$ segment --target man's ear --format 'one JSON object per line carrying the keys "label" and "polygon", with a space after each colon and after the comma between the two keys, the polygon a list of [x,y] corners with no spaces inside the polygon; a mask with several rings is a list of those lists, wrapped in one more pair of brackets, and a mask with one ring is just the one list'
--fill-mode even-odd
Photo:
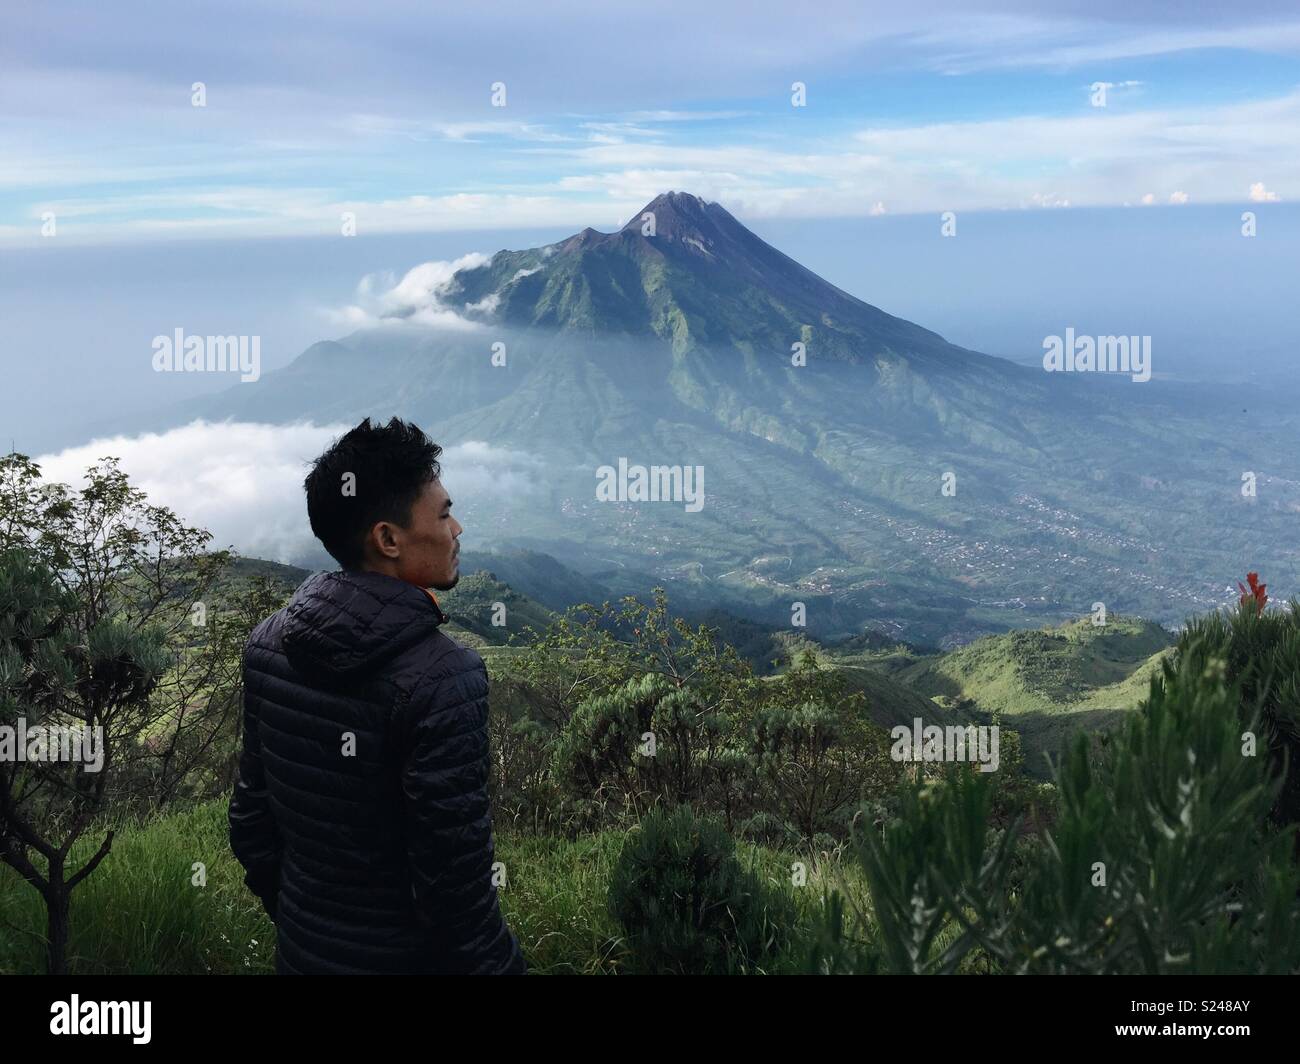
{"label": "man's ear", "polygon": [[390,522],[382,521],[372,526],[369,538],[371,544],[380,556],[395,559],[400,555],[400,548],[395,535],[395,528]]}

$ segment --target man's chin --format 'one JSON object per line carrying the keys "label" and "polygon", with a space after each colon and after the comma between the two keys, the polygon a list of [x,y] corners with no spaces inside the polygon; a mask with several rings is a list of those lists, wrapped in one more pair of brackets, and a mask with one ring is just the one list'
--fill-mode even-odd
{"label": "man's chin", "polygon": [[460,572],[458,566],[453,569],[453,573],[450,580],[436,581],[430,585],[434,590],[444,591],[453,589],[458,583],[460,578]]}

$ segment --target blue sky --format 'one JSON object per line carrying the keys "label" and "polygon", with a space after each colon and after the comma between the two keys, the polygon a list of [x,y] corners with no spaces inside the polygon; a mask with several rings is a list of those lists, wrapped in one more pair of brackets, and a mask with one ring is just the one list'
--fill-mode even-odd
{"label": "blue sky", "polygon": [[[1231,12],[1212,4],[1085,3],[968,5],[511,3],[484,5],[285,3],[162,4],[20,3],[8,10],[0,52],[0,247],[41,246],[43,218],[53,213],[59,244],[337,234],[347,211],[362,234],[533,228],[613,228],[661,190],[683,189],[717,200],[745,220],[1064,208],[1294,202],[1300,189],[1300,13],[1293,4],[1259,3]],[[791,106],[791,85],[806,84],[807,107]],[[191,106],[193,83],[205,84],[206,107]],[[1093,106],[1095,84],[1108,84],[1105,107]],[[492,106],[492,85],[505,85],[505,107]]]}

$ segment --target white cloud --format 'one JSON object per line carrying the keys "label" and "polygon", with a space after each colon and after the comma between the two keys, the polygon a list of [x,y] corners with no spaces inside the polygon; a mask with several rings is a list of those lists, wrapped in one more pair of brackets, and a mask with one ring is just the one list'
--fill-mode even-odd
{"label": "white cloud", "polygon": [[[309,529],[302,483],[313,459],[353,425],[300,423],[288,425],[237,422],[209,423],[201,420],[165,432],[103,438],[36,459],[46,480],[81,485],[86,469],[105,456],[115,456],[133,484],[145,492],[151,504],[170,507],[186,523],[213,532],[213,548],[233,546],[243,555],[291,563],[320,547]],[[440,458],[443,482],[455,500],[458,514],[475,512],[476,502],[509,505],[534,495],[544,471],[539,458],[474,440],[446,448]],[[470,519],[462,517],[469,536],[474,530]]]}
{"label": "white cloud", "polygon": [[145,492],[151,503],[169,507],[187,523],[212,531],[214,548],[233,545],[247,555],[287,561],[311,545],[302,485],[310,461],[348,426],[299,424],[284,426],[244,423],[214,424],[199,421],[161,433],[106,438],[38,458],[45,479],[80,485],[86,469],[103,456],[116,456],[133,484]]}
{"label": "white cloud", "polygon": [[344,128],[353,133],[386,136],[396,136],[418,141],[436,138],[458,141],[478,142],[487,137],[500,137],[523,141],[539,141],[560,142],[576,139],[548,129],[540,124],[503,120],[487,121],[440,122],[421,119],[406,119],[373,114],[353,114],[343,120]]}
{"label": "white cloud", "polygon": [[888,213],[883,202],[877,201],[871,208],[869,212],[870,216],[880,216]]}
{"label": "white cloud", "polygon": [[1185,191],[1175,190],[1170,194],[1169,199],[1170,203],[1178,205],[1186,204],[1189,200],[1189,195]]}
{"label": "white cloud", "polygon": [[[459,193],[436,196],[417,195],[381,200],[337,200],[320,190],[267,190],[264,194],[239,187],[192,193],[123,195],[115,193],[66,200],[42,198],[25,211],[29,224],[0,227],[0,241],[9,246],[40,246],[40,213],[50,209],[59,217],[59,244],[91,245],[131,240],[219,237],[267,237],[297,235],[340,235],[341,215],[353,214],[359,234],[461,231],[479,229],[582,227],[593,217],[612,214],[619,207],[628,215],[661,190],[635,202],[613,203],[603,197],[577,198],[547,194]],[[174,217],[158,218],[147,214],[163,201]],[[0,189],[6,184],[6,169],[0,166]],[[87,165],[69,162],[69,171]],[[76,215],[75,225],[63,220]],[[214,208],[227,212],[215,215]]]}
{"label": "white cloud", "polygon": [[719,120],[751,116],[759,112],[737,110],[699,111],[656,110],[632,112],[625,116],[630,122],[674,122]]}
{"label": "white cloud", "polygon": [[[482,324],[463,317],[446,299],[449,287],[456,273],[461,270],[477,268],[490,262],[490,256],[475,252],[451,261],[430,261],[412,268],[398,281],[391,272],[365,275],[357,286],[358,303],[326,313],[328,318],[338,324],[360,327],[411,325],[450,328],[471,331],[482,328]],[[464,308],[468,310],[492,311],[496,304],[485,299]]]}
{"label": "white cloud", "polygon": [[1023,202],[1021,206],[1052,208],[1065,208],[1070,206],[1070,199],[1060,197],[1052,193],[1036,193],[1031,195],[1027,201]]}
{"label": "white cloud", "polygon": [[[559,180],[554,187],[566,193],[600,194],[629,207],[624,218],[665,188],[683,188],[721,203],[742,218],[861,216],[883,201],[892,213],[910,214],[946,209],[991,210],[1052,204],[1112,206],[1124,201],[1132,187],[1179,189],[1197,203],[1234,202],[1258,172],[1256,159],[1267,158],[1283,191],[1300,177],[1300,155],[1291,132],[1300,120],[1300,92],[1285,96],[1217,106],[1115,111],[1085,108],[1072,115],[1027,115],[971,121],[879,126],[802,142],[796,151],[771,143],[701,145],[637,141],[540,151],[576,172]],[[609,208],[597,206],[596,218]]]}
{"label": "white cloud", "polygon": [[[486,265],[491,261],[490,255],[474,252],[451,261],[430,261],[411,268],[399,281],[391,271],[365,275],[357,286],[357,303],[335,310],[326,310],[326,318],[336,324],[357,328],[417,326],[477,331],[486,327],[484,322],[464,317],[463,313],[488,316],[495,312],[501,300],[501,293],[493,292],[472,303],[453,304],[448,298],[451,283],[458,272]],[[541,266],[528,269],[518,269],[507,284],[512,284],[540,271]]]}
{"label": "white cloud", "polygon": [[[1216,107],[1113,112],[1090,108],[1074,116],[1036,116],[865,129],[853,138],[871,156],[882,160],[880,196],[904,213],[938,201],[974,208],[1001,208],[1032,197],[1029,184],[1051,180],[1057,195],[1077,205],[1111,205],[1123,199],[1123,188],[1143,185],[1183,190],[1198,202],[1233,202],[1243,186],[1240,175],[1248,159],[1273,158],[1287,181],[1300,176],[1300,156],[1289,133],[1300,118],[1300,93],[1284,97]],[[949,189],[946,200],[935,195],[935,189]]]}
{"label": "white cloud", "polygon": [[1249,196],[1252,202],[1277,202],[1280,198],[1277,193],[1267,190],[1263,182],[1255,182],[1250,185]]}
{"label": "white cloud", "polygon": [[481,313],[490,315],[495,312],[500,302],[501,297],[499,293],[494,292],[473,303],[467,303],[465,306],[467,311]]}

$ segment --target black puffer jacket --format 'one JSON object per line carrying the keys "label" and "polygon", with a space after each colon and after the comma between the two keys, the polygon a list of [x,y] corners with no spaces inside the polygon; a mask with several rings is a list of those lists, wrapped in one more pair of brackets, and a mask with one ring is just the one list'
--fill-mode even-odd
{"label": "black puffer jacket", "polygon": [[229,815],[231,847],[277,927],[277,970],[282,973],[522,973],[525,967],[517,942],[500,914],[493,876],[494,853],[488,792],[488,677],[481,657],[438,630],[446,616],[425,590],[383,574],[336,572],[315,574],[298,589],[289,605],[262,622],[251,634],[244,654],[245,740]]}

